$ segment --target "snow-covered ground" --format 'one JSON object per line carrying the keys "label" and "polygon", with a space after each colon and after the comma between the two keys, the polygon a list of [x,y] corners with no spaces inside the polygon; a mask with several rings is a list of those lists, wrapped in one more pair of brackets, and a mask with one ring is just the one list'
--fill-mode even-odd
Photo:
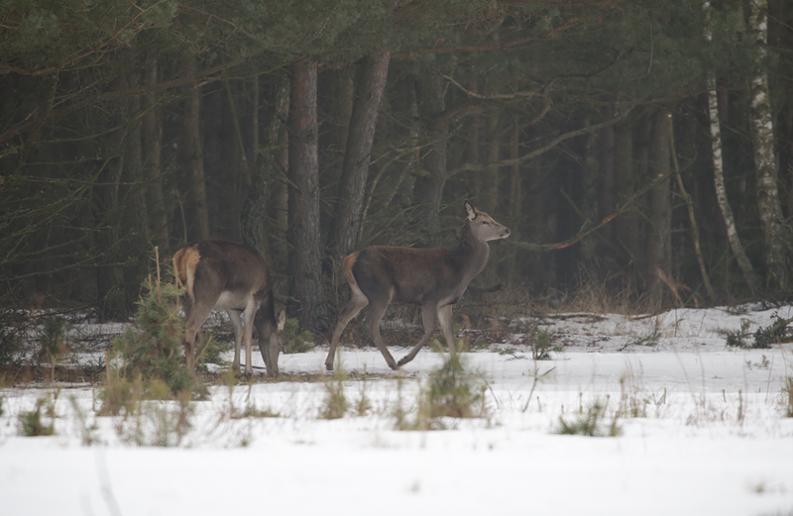
{"label": "snow-covered ground", "polygon": [[[402,372],[390,372],[377,350],[343,349],[343,366],[347,372],[366,373],[344,381],[344,390],[352,406],[365,394],[372,407],[361,417],[351,408],[343,419],[318,419],[326,394],[325,384],[301,373],[321,373],[325,350],[281,356],[280,367],[291,380],[212,388],[209,400],[194,402],[191,427],[178,447],[136,447],[123,438],[121,418],[96,417],[98,387],[66,386],[57,394],[54,437],[20,437],[18,415],[53,391],[44,387],[19,386],[0,390],[4,414],[0,418],[0,515],[92,514],[169,515],[227,514],[245,511],[297,514],[468,514],[793,515],[793,418],[784,417],[782,386],[793,373],[793,346],[785,344],[762,350],[726,349],[723,331],[740,329],[742,319],[750,320],[750,331],[771,323],[773,313],[791,318],[791,308],[763,311],[750,309],[739,312],[724,309],[678,310],[647,318],[594,314],[564,314],[539,321],[563,349],[536,363],[514,334],[489,349],[465,354],[467,366],[487,381],[488,418],[444,421],[446,430],[401,432],[395,428],[395,407],[414,409],[419,386],[445,356],[425,349]],[[571,422],[596,401],[607,406],[606,424],[619,412],[617,438],[558,435],[560,416]],[[247,407],[274,412],[278,417],[228,418],[231,405],[239,412]],[[92,446],[82,444],[85,431],[96,423]],[[175,410],[175,403],[151,402],[152,406]],[[391,348],[398,358],[408,349]],[[146,420],[144,433],[150,432],[153,421]]]}

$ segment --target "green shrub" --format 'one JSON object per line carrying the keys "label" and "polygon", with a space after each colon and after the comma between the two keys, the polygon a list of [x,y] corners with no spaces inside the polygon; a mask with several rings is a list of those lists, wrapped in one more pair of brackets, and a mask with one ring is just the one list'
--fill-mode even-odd
{"label": "green shrub", "polygon": [[425,402],[431,418],[448,417],[461,418],[482,417],[486,415],[485,397],[486,383],[465,370],[460,353],[453,353],[445,360],[441,367],[431,372],[429,376]]}
{"label": "green shrub", "polygon": [[[791,331],[790,324],[793,319],[785,319],[775,313],[771,315],[772,320],[771,324],[765,327],[759,327],[752,335],[749,331],[750,321],[746,319],[742,319],[740,331],[726,331],[726,345],[729,347],[736,347],[746,349],[768,349],[772,344],[785,342],[789,342],[793,337],[793,331]],[[752,337],[751,341],[748,337]]]}
{"label": "green shrub", "polygon": [[488,416],[485,392],[487,385],[482,379],[466,370],[459,352],[450,355],[439,368],[431,372],[426,382],[419,390],[414,418],[409,418],[409,412],[403,406],[401,381],[398,385],[398,400],[393,414],[395,418],[395,428],[399,430],[437,430],[445,428],[442,418],[476,418]]}
{"label": "green shrub", "polygon": [[282,334],[282,352],[287,354],[294,353],[303,353],[312,350],[315,346],[313,334],[306,330],[301,330],[298,319],[294,318],[288,318]]}
{"label": "green shrub", "polygon": [[531,335],[530,343],[532,359],[535,360],[549,360],[552,358],[550,353],[554,348],[551,332],[535,327]]}
{"label": "green shrub", "polygon": [[[107,370],[115,369],[112,379],[109,372],[106,383],[130,381],[139,377],[142,379],[146,397],[161,397],[174,398],[181,392],[204,393],[204,389],[192,371],[186,366],[183,355],[183,332],[184,322],[178,312],[179,289],[169,284],[154,285],[149,278],[146,285],[146,290],[138,303],[133,327],[115,339],[112,345],[108,363],[113,365]],[[167,386],[166,392],[156,392],[151,388],[153,379]]]}
{"label": "green shrub", "polygon": [[41,325],[38,338],[39,344],[38,361],[54,364],[67,352],[67,334],[70,326],[67,320],[60,317],[55,316],[51,317],[46,317]]}
{"label": "green shrub", "polygon": [[11,367],[18,366],[24,356],[24,348],[23,341],[24,327],[21,321],[16,317],[12,316],[16,314],[4,314],[0,319],[0,367]]}
{"label": "green shrub", "polygon": [[[25,436],[31,437],[38,436],[50,436],[54,434],[54,419],[55,417],[54,406],[56,394],[51,397],[42,397],[36,400],[34,410],[21,412],[18,417],[20,425],[20,433]],[[49,422],[43,421],[45,417]]]}
{"label": "green shrub", "polygon": [[741,319],[741,326],[739,330],[729,330],[725,332],[726,338],[726,343],[727,347],[748,348],[752,346],[747,341],[747,339],[750,335],[749,328],[751,324],[750,320],[746,319]]}
{"label": "green shrub", "polygon": [[606,436],[613,437],[619,435],[621,431],[618,421],[618,415],[615,413],[612,417],[611,421],[607,423],[603,421],[606,416],[607,403],[600,400],[596,400],[586,408],[580,408],[578,414],[567,420],[562,414],[559,418],[559,426],[555,433],[566,435],[578,435],[595,437]]}
{"label": "green shrub", "polygon": [[791,332],[789,326],[793,319],[787,319],[781,318],[776,312],[772,316],[773,321],[768,327],[761,327],[756,330],[754,334],[754,343],[752,348],[757,349],[761,349],[770,348],[770,344],[785,342],[789,341],[791,337]]}

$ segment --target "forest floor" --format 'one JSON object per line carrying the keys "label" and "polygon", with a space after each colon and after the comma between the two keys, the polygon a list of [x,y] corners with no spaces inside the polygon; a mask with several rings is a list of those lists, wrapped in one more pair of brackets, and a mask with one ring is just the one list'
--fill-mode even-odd
{"label": "forest floor", "polygon": [[[461,331],[473,350],[463,354],[467,369],[484,383],[484,417],[439,420],[437,430],[401,430],[416,414],[419,396],[446,355],[427,349],[399,372],[389,371],[377,350],[345,347],[340,355],[346,376],[334,376],[323,371],[326,348],[280,356],[281,379],[255,375],[251,382],[211,386],[207,400],[192,402],[187,409],[176,402],[148,402],[148,409],[137,417],[97,416],[101,385],[95,384],[108,338],[123,328],[117,325],[74,324],[83,343],[47,381],[46,367],[7,381],[0,391],[0,498],[4,515],[232,514],[258,506],[269,514],[407,514],[793,515],[793,344],[770,343],[767,349],[747,349],[725,345],[731,331],[733,341],[755,342],[755,332],[793,315],[793,306],[681,309],[639,318],[613,314],[547,313],[506,322],[485,332]],[[41,403],[43,420],[54,423],[54,436],[22,437],[23,417]],[[323,419],[331,394],[342,392],[350,405],[341,419]],[[565,428],[589,425],[596,436],[559,434]],[[412,330],[393,323],[383,333]],[[537,350],[538,333],[551,349]],[[397,359],[409,348],[391,347]]]}

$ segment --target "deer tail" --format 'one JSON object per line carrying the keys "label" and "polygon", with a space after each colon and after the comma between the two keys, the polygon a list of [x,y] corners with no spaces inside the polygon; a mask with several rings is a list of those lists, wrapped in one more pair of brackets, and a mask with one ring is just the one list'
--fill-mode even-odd
{"label": "deer tail", "polygon": [[194,286],[196,269],[200,259],[200,254],[198,250],[195,246],[187,246],[178,250],[174,255],[172,260],[175,280],[177,287],[185,286],[187,295],[194,302]]}

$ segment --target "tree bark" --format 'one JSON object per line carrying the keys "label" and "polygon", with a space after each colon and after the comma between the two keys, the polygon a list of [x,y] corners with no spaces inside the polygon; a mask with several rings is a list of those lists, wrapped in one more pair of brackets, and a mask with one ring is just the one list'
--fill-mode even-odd
{"label": "tree bark", "polygon": [[626,271],[632,268],[635,272],[637,256],[639,252],[639,226],[638,213],[640,208],[634,204],[626,205],[634,194],[636,183],[633,144],[633,124],[627,122],[618,125],[615,130],[614,139],[614,177],[616,192],[616,203],[621,212],[615,223],[616,239],[624,253],[620,264]]}
{"label": "tree bark", "polygon": [[195,58],[191,56],[186,56],[184,66],[184,72],[189,84],[187,91],[187,100],[185,105],[184,128],[184,155],[189,187],[190,213],[191,218],[190,235],[192,240],[201,240],[208,239],[210,235],[208,207],[200,125],[201,103],[201,90],[195,76]]}
{"label": "tree bark", "polygon": [[424,207],[421,211],[424,226],[429,234],[431,241],[435,239],[440,231],[440,220],[439,216],[446,179],[447,169],[447,149],[449,126],[448,117],[444,116],[445,107],[444,90],[440,76],[432,70],[424,70],[418,82],[419,88],[418,102],[421,117],[428,125],[422,142],[427,144],[427,149],[422,158],[422,170],[414,185],[414,201]]}
{"label": "tree bark", "polygon": [[757,199],[764,245],[764,252],[766,267],[766,285],[774,290],[788,291],[789,276],[786,270],[785,235],[781,205],[778,189],[777,169],[775,153],[773,117],[771,111],[768,81],[766,44],[767,38],[767,0],[754,0],[751,4],[751,9],[749,18],[750,30],[757,43],[755,54],[756,60],[760,67],[751,81],[751,128],[756,179]]}
{"label": "tree bark", "polygon": [[[715,301],[716,298],[705,263],[701,247],[701,242],[699,228],[695,213],[694,203],[692,198],[685,186],[678,162],[675,141],[674,133],[672,132],[669,137],[670,149],[670,153],[677,186],[681,197],[686,205],[690,228],[690,234],[693,248],[700,272],[701,277],[710,301]],[[672,131],[675,124],[671,124]]]}
{"label": "tree bark", "polygon": [[361,232],[362,222],[362,211],[364,206],[366,187],[377,119],[386,82],[390,60],[390,51],[382,51],[365,59],[364,70],[356,89],[356,95],[349,127],[349,133],[341,180],[339,184],[337,209],[335,219],[335,257],[343,256],[355,249]]}
{"label": "tree bark", "polygon": [[650,230],[647,236],[648,260],[647,279],[650,286],[650,297],[649,301],[659,307],[663,304],[664,294],[664,286],[660,279],[671,274],[671,198],[670,194],[671,178],[671,166],[670,143],[672,124],[671,113],[663,110],[654,115],[652,141],[650,152],[650,169],[653,185],[650,191],[650,212],[649,216]]}
{"label": "tree bark", "polygon": [[[522,239],[522,230],[521,226],[523,221],[523,195],[521,165],[516,161],[512,166],[510,172],[510,225],[513,238]],[[522,256],[523,252],[517,248],[513,248],[510,263],[510,285],[516,285],[520,283],[520,271],[523,263]],[[510,156],[513,160],[518,157],[520,152],[520,125],[517,117],[513,117],[510,143]]]}
{"label": "tree bark", "polygon": [[147,182],[147,203],[149,214],[149,229],[152,242],[164,251],[169,245],[169,226],[162,180],[162,125],[160,111],[156,95],[156,88],[158,80],[158,62],[155,54],[151,53],[146,56],[144,69],[145,79],[144,84],[146,92],[144,96],[145,108],[143,119],[143,133],[144,165]]}
{"label": "tree bark", "polygon": [[317,62],[307,59],[292,65],[289,121],[290,139],[289,144],[290,188],[289,200],[292,217],[289,229],[290,241],[292,245],[294,269],[292,293],[299,303],[298,316],[303,327],[316,331],[324,331],[328,323],[321,267],[320,206],[318,155],[317,86]]}
{"label": "tree bark", "polygon": [[289,160],[289,134],[287,122],[289,114],[290,93],[289,82],[285,80],[277,86],[274,114],[267,131],[267,140],[270,150],[267,160],[269,170],[268,181],[269,190],[268,217],[271,222],[269,234],[269,248],[276,265],[280,265],[282,270],[288,269],[288,247],[286,243],[289,224],[289,193],[288,182]]}

